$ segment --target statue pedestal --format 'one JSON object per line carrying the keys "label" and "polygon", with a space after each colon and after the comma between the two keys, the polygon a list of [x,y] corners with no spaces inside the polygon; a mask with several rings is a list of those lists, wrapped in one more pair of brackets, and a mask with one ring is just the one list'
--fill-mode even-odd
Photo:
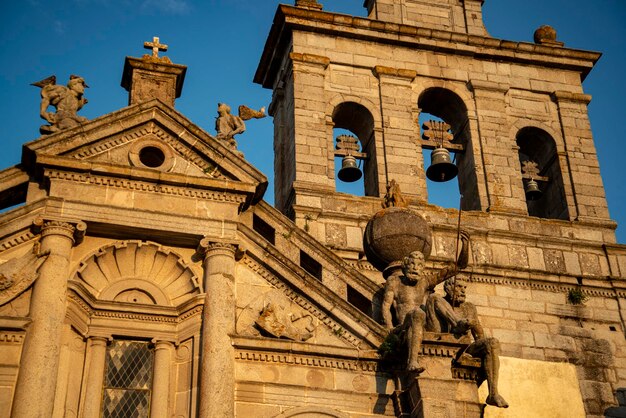
{"label": "statue pedestal", "polygon": [[420,376],[407,372],[397,372],[397,382],[396,387],[401,388],[395,392],[394,401],[397,418],[482,418],[485,405],[479,401],[477,383],[483,380],[479,359],[463,358],[458,364],[452,365],[452,360],[456,351],[470,342],[468,338],[456,339],[450,334],[442,334],[425,332],[420,363],[426,369]]}
{"label": "statue pedestal", "polygon": [[416,418],[482,418],[484,405],[479,402],[476,383],[472,381],[425,378],[419,377],[412,380],[409,384],[407,389],[398,393],[399,417]]}

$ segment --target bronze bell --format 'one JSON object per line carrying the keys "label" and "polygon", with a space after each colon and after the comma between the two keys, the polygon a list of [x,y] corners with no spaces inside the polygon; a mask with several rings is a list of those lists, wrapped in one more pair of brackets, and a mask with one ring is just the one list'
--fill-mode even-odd
{"label": "bronze bell", "polygon": [[354,182],[360,179],[362,176],[361,170],[358,168],[356,158],[350,155],[348,155],[343,157],[342,162],[342,167],[338,173],[338,177],[341,181],[346,182]]}
{"label": "bronze bell", "polygon": [[531,178],[527,183],[525,189],[526,200],[533,201],[540,199],[541,198],[543,193],[540,189],[538,184],[535,180]]}
{"label": "bronze bell", "polygon": [[442,147],[438,147],[433,150],[431,154],[431,164],[428,168],[426,174],[431,181],[438,182],[446,182],[456,177],[458,173],[458,169],[456,165],[451,162],[450,152],[446,149]]}

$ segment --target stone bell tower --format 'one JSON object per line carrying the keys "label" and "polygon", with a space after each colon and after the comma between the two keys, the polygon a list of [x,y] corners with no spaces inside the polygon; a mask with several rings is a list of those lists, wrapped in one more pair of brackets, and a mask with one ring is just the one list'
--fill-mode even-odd
{"label": "stone bell tower", "polygon": [[[394,179],[415,205],[427,203],[426,169],[430,161],[424,161],[422,150],[443,147],[456,154],[459,190],[463,196],[462,209],[488,213],[573,221],[578,225],[596,225],[613,239],[614,223],[610,220],[587,115],[588,96],[584,94],[581,83],[601,54],[565,48],[550,30],[540,30],[535,43],[510,42],[489,37],[482,22],[482,0],[439,0],[435,1],[367,0],[364,5],[369,13],[368,19],[325,12],[317,2],[297,2],[295,7],[280,5],[254,80],[275,93],[269,110],[275,121],[275,205],[329,247],[345,250],[344,256],[357,258],[366,217],[375,211],[389,181]],[[336,192],[335,168],[348,154],[358,159],[364,178],[364,197]],[[450,129],[442,136],[431,130],[422,131],[418,118],[426,113],[442,120]],[[537,182],[544,198],[535,201],[526,194],[530,180]],[[337,129],[348,130],[356,140],[354,146],[337,140]]]}
{"label": "stone bell tower", "polygon": [[[489,36],[482,21],[482,0],[366,0],[367,18],[327,12],[314,0],[279,6],[254,81],[274,92],[269,111],[274,118],[275,206],[360,272],[382,286],[384,279],[363,258],[363,235],[367,222],[380,208],[381,200],[391,179],[400,187],[412,210],[422,214],[432,229],[432,249],[425,262],[430,269],[456,258],[457,225],[471,229],[470,271],[462,278],[469,282],[467,299],[476,304],[487,334],[499,340],[511,374],[532,369],[540,376],[565,376],[559,386],[570,388],[587,416],[601,416],[622,384],[607,376],[621,361],[620,349],[606,358],[599,355],[613,342],[622,348],[625,325],[620,307],[626,291],[621,278],[626,277],[626,247],[615,242],[615,222],[610,219],[587,111],[591,98],[581,84],[602,54],[570,48],[557,40],[556,33],[550,26],[537,29],[534,42],[510,42]],[[446,209],[428,203],[427,167],[422,151],[439,149],[453,153],[462,210]],[[336,165],[355,158],[364,178],[364,195],[358,196],[337,191]],[[524,397],[540,396],[556,406],[563,397],[545,386],[541,378],[530,383],[536,392],[511,396],[511,408],[525,404]],[[588,295],[592,301],[585,307],[575,295]],[[432,122],[418,119],[425,115],[433,116]],[[514,377],[510,387],[521,387]],[[561,416],[545,411],[543,416]],[[516,416],[529,416],[522,410]]]}

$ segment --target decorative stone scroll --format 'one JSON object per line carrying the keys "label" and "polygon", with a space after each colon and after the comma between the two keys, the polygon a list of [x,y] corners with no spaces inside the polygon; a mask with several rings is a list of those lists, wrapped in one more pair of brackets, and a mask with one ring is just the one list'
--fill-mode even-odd
{"label": "decorative stone scroll", "polygon": [[29,288],[39,275],[38,270],[48,257],[49,253],[39,253],[39,244],[34,244],[32,251],[20,257],[9,260],[0,265],[0,306],[9,302]]}

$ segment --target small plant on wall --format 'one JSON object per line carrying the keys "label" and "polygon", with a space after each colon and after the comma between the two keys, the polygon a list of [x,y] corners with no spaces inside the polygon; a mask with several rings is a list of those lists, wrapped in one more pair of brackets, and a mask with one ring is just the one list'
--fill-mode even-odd
{"label": "small plant on wall", "polygon": [[584,305],[586,301],[587,301],[589,297],[579,288],[571,288],[573,289],[569,289],[567,296],[567,300],[569,304],[576,305]]}

